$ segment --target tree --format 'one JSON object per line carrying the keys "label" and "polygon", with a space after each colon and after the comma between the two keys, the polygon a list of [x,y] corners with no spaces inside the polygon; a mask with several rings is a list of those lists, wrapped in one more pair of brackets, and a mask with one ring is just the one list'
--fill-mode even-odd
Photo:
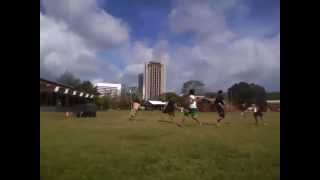
{"label": "tree", "polygon": [[203,95],[205,95],[205,97],[210,98],[214,98],[218,95],[217,94],[216,92],[207,92]]}
{"label": "tree", "polygon": [[203,82],[196,80],[192,80],[185,82],[183,85],[181,92],[184,94],[188,94],[189,92],[189,90],[193,89],[195,90],[195,94],[198,95],[202,95],[204,94],[205,84]]}
{"label": "tree", "polygon": [[267,99],[270,100],[279,100],[280,98],[280,92],[268,92],[267,95]]}
{"label": "tree", "polygon": [[97,88],[93,86],[93,84],[89,81],[84,81],[76,88],[80,91],[83,91],[91,94],[98,95],[98,93]]}
{"label": "tree", "polygon": [[119,104],[119,108],[122,109],[130,109],[130,100],[128,96],[120,96]]}
{"label": "tree", "polygon": [[99,109],[102,110],[108,110],[110,107],[111,102],[110,97],[105,96],[101,97],[97,96],[95,98],[95,102]]}
{"label": "tree", "polygon": [[80,83],[81,85],[81,81],[80,79],[75,77],[71,72],[67,71],[61,75],[57,80],[58,82],[63,84],[68,85],[75,88],[79,87]]}
{"label": "tree", "polygon": [[166,92],[168,93],[163,93],[160,98],[160,100],[165,101],[167,101],[171,99],[175,101],[178,105],[181,105],[183,100],[183,98],[178,95],[174,92]]}
{"label": "tree", "polygon": [[245,82],[241,82],[235,84],[228,89],[228,97],[231,102],[235,105],[239,107],[244,103],[249,104],[253,104],[253,103],[263,107],[265,107],[266,103],[266,93],[265,88],[259,85],[253,84],[249,84]]}
{"label": "tree", "polygon": [[119,107],[120,97],[118,96],[114,96],[116,97],[112,97],[111,100],[110,104],[112,109],[118,109]]}

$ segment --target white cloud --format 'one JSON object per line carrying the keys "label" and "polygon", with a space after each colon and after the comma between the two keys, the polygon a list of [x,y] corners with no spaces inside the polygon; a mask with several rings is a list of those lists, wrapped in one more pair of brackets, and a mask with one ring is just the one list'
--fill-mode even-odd
{"label": "white cloud", "polygon": [[126,43],[129,39],[129,31],[127,25],[122,21],[118,18],[114,17],[106,12],[106,11],[98,7],[96,0],[43,0],[43,5],[45,9],[47,15],[57,20],[62,21],[68,24],[70,29],[75,33],[82,37],[89,46],[94,48],[103,50],[109,48],[116,47]]}
{"label": "white cloud", "polygon": [[166,64],[170,63],[170,56],[168,52],[168,42],[164,40],[162,40],[152,46],[148,46],[145,42],[141,41],[136,41],[131,44],[127,47],[121,50],[122,59],[125,61],[126,66],[124,70],[122,71],[121,76],[121,81],[128,84],[128,85],[137,86],[138,79],[138,74],[144,72],[144,64],[150,61],[159,61]]}
{"label": "white cloud", "polygon": [[111,79],[116,79],[119,70],[112,65],[96,57],[96,52],[92,49],[87,47],[82,38],[72,31],[66,23],[62,21],[58,21],[48,16],[46,16],[40,13],[40,67],[41,75],[44,76],[56,77],[58,76],[67,70],[70,71],[76,75],[86,79],[97,76],[107,76]]}
{"label": "white cloud", "polygon": [[40,13],[40,66],[41,76],[55,78],[67,70],[84,79],[103,79],[107,81],[119,81],[121,74],[120,70],[106,59],[102,59],[97,56],[98,52],[112,49],[127,44],[129,40],[129,30],[126,24],[119,19],[109,14],[104,10],[99,8],[95,0],[42,0],[42,4],[46,14]]}
{"label": "white cloud", "polygon": [[[183,82],[193,79],[202,81],[213,90],[229,88],[233,83],[240,81],[246,81],[258,83],[270,89],[279,89],[280,83],[280,34],[272,38],[260,38],[240,35],[232,30],[227,23],[227,13],[237,7],[240,14],[249,11],[239,4],[240,0],[217,0],[213,1],[207,0],[173,0],[173,8],[168,16],[170,29],[175,34],[185,34],[191,32],[194,36],[192,45],[177,44],[173,50],[169,42],[164,39],[152,45],[138,40],[131,42],[129,35],[129,27],[120,19],[113,16],[98,6],[96,0],[42,0],[46,14],[40,13],[40,61],[41,73],[50,76],[56,76],[68,70],[85,79],[90,79],[96,81],[102,81],[123,82],[129,85],[137,85],[137,74],[143,72],[145,62],[152,60],[163,60],[167,65],[167,91],[180,91]],[[118,50],[118,58],[125,67],[121,70],[116,67],[108,59],[96,56],[101,52],[113,51]]]}
{"label": "white cloud", "polygon": [[174,60],[169,67],[168,74],[172,83],[169,82],[168,89],[176,89],[181,87],[182,83],[178,86],[172,82],[181,82],[193,79],[201,80],[212,89],[216,90],[221,88],[225,89],[231,86],[234,82],[241,81],[246,81],[258,83],[270,89],[279,89],[280,65],[280,56],[279,35],[274,38],[256,38],[248,36],[244,37],[237,34],[228,26],[226,18],[228,11],[235,7],[239,1],[211,1],[201,0],[199,1],[175,1],[175,5],[169,16],[170,27],[173,32],[177,34],[182,34],[188,32],[194,33],[195,42],[193,46],[179,46],[171,56]]}

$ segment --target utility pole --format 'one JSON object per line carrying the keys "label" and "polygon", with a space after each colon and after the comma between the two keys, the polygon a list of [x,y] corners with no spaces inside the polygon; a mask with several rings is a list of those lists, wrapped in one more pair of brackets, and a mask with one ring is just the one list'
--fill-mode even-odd
{"label": "utility pole", "polygon": [[130,101],[130,107],[132,110],[133,106],[132,97],[131,89],[129,89],[129,93],[130,99],[129,97]]}

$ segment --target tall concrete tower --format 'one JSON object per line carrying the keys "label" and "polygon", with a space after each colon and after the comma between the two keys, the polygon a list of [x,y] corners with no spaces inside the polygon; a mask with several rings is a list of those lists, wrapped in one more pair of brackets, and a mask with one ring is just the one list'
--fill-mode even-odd
{"label": "tall concrete tower", "polygon": [[144,100],[154,99],[158,97],[165,92],[166,88],[165,66],[163,63],[151,61],[151,62],[145,64],[144,80],[143,89],[143,96]]}

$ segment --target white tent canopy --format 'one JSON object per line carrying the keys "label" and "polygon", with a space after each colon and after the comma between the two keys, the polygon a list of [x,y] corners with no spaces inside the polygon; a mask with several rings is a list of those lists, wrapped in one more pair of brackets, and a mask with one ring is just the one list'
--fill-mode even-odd
{"label": "white tent canopy", "polygon": [[149,100],[148,102],[153,105],[166,105],[167,103],[166,102],[158,101]]}
{"label": "white tent canopy", "polygon": [[280,104],[280,100],[267,100],[267,103],[272,104]]}

